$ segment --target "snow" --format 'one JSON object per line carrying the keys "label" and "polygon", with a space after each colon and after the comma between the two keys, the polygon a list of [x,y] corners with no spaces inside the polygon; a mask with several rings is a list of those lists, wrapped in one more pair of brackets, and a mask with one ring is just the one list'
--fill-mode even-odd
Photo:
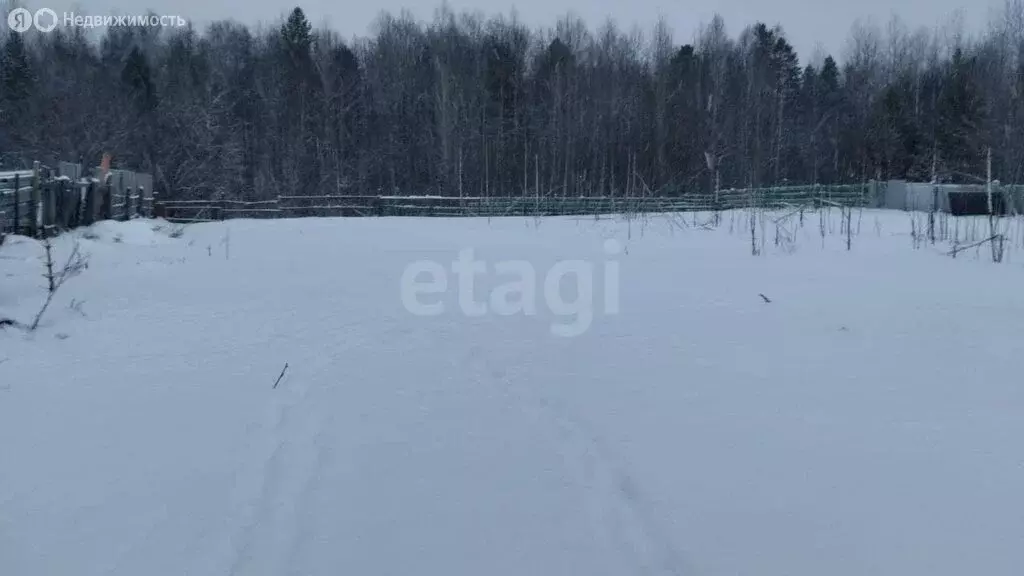
{"label": "snow", "polygon": [[[814,215],[792,247],[766,245],[762,256],[750,255],[749,226],[741,213],[728,213],[718,230],[697,229],[669,216],[629,222],[618,219],[308,219],[197,224],[182,228],[161,221],[104,222],[57,240],[58,262],[76,241],[91,260],[87,272],[66,282],[37,332],[0,331],[0,575],[254,575],[399,574],[490,575],[639,574],[805,576],[1017,575],[1024,564],[1024,389],[1019,381],[1024,268],[1013,260],[993,265],[982,247],[952,259],[930,245],[914,250],[903,213],[866,212],[851,252],[837,233],[821,240]],[[481,303],[506,279],[493,273],[498,262],[527,261],[536,272],[536,315],[463,314],[452,263],[467,248],[488,265],[475,287]],[[11,236],[0,250],[0,316],[28,321],[44,298],[38,243]],[[545,276],[570,259],[588,262],[594,269],[592,321],[578,337],[556,337],[551,327],[573,321],[544,293]],[[414,316],[402,304],[402,274],[423,259],[447,268],[447,292],[419,297],[446,304],[438,316]],[[618,265],[618,309],[605,307],[613,263]]]}

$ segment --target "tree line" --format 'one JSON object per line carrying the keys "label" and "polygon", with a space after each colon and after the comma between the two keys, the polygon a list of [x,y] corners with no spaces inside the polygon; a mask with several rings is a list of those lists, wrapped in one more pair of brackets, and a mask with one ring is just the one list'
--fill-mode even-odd
{"label": "tree line", "polygon": [[800,59],[781,28],[756,23],[731,36],[718,16],[702,28],[691,43],[678,44],[663,21],[649,33],[625,32],[610,22],[593,31],[577,18],[565,17],[549,29],[532,30],[513,17],[485,17],[439,9],[431,23],[419,23],[408,14],[380,16],[370,36],[346,41],[330,30],[314,30],[298,7],[279,26],[251,28],[232,21],[215,22],[202,32],[193,28],[111,27],[97,39],[81,28],[3,34],[0,65],[0,165],[13,166],[35,159],[83,160],[94,165],[103,152],[112,153],[116,165],[152,173],[162,194],[177,198],[258,200],[283,195],[358,194],[474,196],[672,195],[710,192],[716,188],[864,182],[873,179],[975,181],[985,176],[989,148],[994,178],[1020,183],[1024,145],[1024,0],[1011,0],[985,33],[969,38],[959,32],[911,31],[894,18],[886,27],[855,25],[841,62],[829,54]]}

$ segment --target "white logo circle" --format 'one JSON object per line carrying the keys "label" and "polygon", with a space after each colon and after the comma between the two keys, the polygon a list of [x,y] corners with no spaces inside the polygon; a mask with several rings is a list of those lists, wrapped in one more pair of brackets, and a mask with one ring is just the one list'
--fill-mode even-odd
{"label": "white logo circle", "polygon": [[[54,10],[47,8],[42,8],[36,12],[33,18],[33,22],[35,26],[40,32],[47,33],[52,31],[57,27],[58,19],[57,21],[58,16]],[[47,14],[50,18],[49,23],[44,24],[41,20],[41,16],[46,16]]]}
{"label": "white logo circle", "polygon": [[8,14],[7,21],[10,28],[12,30],[19,33],[23,33],[29,30],[33,24],[33,18],[31,12],[24,8],[19,7],[14,9]]}

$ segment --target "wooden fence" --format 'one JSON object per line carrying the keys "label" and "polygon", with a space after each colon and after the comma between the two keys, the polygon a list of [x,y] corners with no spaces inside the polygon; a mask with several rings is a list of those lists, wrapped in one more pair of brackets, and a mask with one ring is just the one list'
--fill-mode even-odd
{"label": "wooden fence", "polygon": [[175,222],[206,222],[237,218],[412,216],[427,217],[474,217],[589,215],[699,211],[736,209],[745,207],[772,208],[800,205],[870,206],[876,201],[877,193],[874,184],[835,186],[799,186],[746,190],[723,190],[717,195],[689,195],[673,197],[487,197],[387,196],[280,196],[274,199],[255,201],[219,200],[170,200],[157,202],[154,214]]}
{"label": "wooden fence", "polygon": [[148,175],[140,175],[127,171],[112,171],[103,183],[93,178],[81,178],[76,175],[58,175],[37,166],[34,170],[0,173],[0,234],[11,233],[38,237],[53,229],[69,229],[107,219],[127,220],[132,218],[152,216],[154,196]]}
{"label": "wooden fence", "polygon": [[138,217],[162,217],[178,223],[204,222],[241,218],[413,216],[424,217],[474,217],[589,215],[654,213],[721,210],[755,207],[771,209],[797,205],[870,206],[877,202],[878,190],[875,184],[831,186],[796,186],[755,189],[731,189],[712,194],[669,197],[536,197],[340,196],[285,196],[259,201],[218,200],[157,200],[149,175],[113,170],[103,183],[94,178],[82,178],[80,166],[61,164],[62,175],[46,174],[37,166],[35,170],[0,173],[0,232],[39,236],[51,229],[68,229],[106,219],[126,220]]}

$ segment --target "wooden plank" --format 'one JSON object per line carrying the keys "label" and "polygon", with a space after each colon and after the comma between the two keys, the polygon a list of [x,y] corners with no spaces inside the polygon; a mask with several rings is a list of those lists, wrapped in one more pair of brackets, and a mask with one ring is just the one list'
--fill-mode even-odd
{"label": "wooden plank", "polygon": [[276,209],[222,209],[223,214],[248,213],[269,213],[280,214],[282,210]]}

